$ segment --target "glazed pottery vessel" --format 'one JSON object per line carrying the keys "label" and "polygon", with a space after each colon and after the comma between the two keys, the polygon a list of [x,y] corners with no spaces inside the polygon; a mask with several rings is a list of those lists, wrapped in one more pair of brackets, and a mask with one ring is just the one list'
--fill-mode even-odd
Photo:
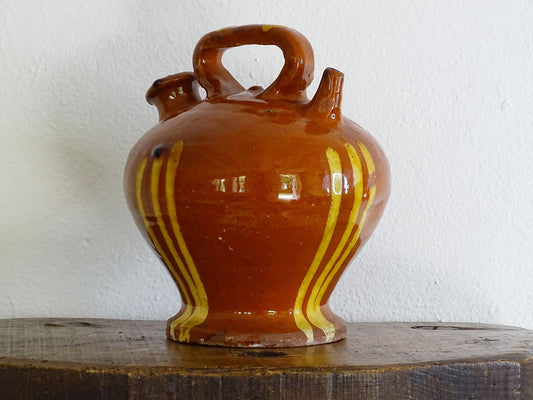
{"label": "glazed pottery vessel", "polygon": [[[332,342],[345,338],[346,323],[329,309],[328,299],[344,269],[370,236],[382,214],[390,192],[389,166],[383,151],[369,134],[341,114],[343,73],[327,68],[312,100],[306,98],[306,89],[312,80],[314,64],[312,48],[306,39],[296,31],[280,26],[251,25],[224,29],[204,35],[192,54],[194,72],[184,72],[155,81],[147,94],[147,101],[158,108],[160,122],[138,141],[129,154],[124,179],[126,199],[138,227],[168,269],[181,293],[182,307],[167,323],[167,337],[175,341],[211,345],[254,347],[304,346]],[[221,58],[226,49],[247,44],[276,45],[282,50],[285,62],[277,79],[266,89],[256,86],[245,90],[222,65]],[[199,85],[205,89],[206,97],[200,96]]]}

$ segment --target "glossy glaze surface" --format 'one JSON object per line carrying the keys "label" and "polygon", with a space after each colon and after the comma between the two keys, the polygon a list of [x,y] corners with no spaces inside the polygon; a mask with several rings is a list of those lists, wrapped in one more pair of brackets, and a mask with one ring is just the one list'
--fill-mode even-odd
{"label": "glossy glaze surface", "polygon": [[[311,46],[302,35],[285,27],[254,25],[219,30],[204,36],[197,45],[193,56],[194,74],[185,72],[156,81],[147,94],[148,101],[158,107],[161,122],[143,136],[130,152],[125,171],[125,192],[129,207],[139,228],[168,269],[180,290],[183,305],[179,313],[168,321],[167,334],[171,340],[212,345],[277,347],[319,344],[343,339],[346,329],[345,321],[331,313],[327,301],[345,267],[369,237],[381,216],[389,194],[389,166],[384,154],[373,138],[356,124],[341,115],[343,73],[327,68],[313,100],[307,100],[305,89],[313,78],[313,56]],[[221,59],[224,49],[245,44],[275,44],[283,50],[285,64],[278,78],[266,89],[255,87],[245,90],[222,66]],[[207,97],[202,100],[198,94],[198,84],[206,89]]]}

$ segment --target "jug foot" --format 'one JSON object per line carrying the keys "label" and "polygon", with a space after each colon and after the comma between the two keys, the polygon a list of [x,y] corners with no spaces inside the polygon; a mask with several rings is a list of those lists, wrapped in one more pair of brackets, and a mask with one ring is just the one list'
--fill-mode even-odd
{"label": "jug foot", "polygon": [[322,313],[327,316],[326,325],[321,328],[307,324],[306,329],[302,329],[295,322],[294,316],[290,313],[279,314],[274,317],[270,315],[253,315],[253,317],[226,313],[220,314],[209,313],[203,322],[195,325],[193,321],[184,319],[181,313],[167,321],[167,337],[171,340],[184,343],[217,346],[255,348],[296,347],[322,344],[335,342],[344,339],[346,335],[346,324],[343,319],[333,314],[326,305]]}

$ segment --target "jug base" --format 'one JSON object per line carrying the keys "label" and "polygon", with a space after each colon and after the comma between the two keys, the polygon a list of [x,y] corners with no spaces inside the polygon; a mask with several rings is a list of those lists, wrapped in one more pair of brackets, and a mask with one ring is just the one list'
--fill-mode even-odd
{"label": "jug base", "polygon": [[329,329],[325,330],[314,327],[307,331],[297,328],[293,316],[288,314],[274,318],[256,315],[252,318],[244,318],[240,316],[231,316],[227,314],[211,314],[199,325],[192,327],[186,321],[179,323],[180,314],[168,320],[166,330],[168,339],[183,343],[213,346],[252,348],[276,348],[310,346],[336,342],[346,338],[346,324],[344,320],[331,312],[328,306],[323,306],[323,313],[327,316]]}

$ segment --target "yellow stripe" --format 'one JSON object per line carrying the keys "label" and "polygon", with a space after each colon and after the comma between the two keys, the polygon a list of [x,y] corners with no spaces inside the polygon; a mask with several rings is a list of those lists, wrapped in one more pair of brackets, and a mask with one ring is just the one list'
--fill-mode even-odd
{"label": "yellow stripe", "polygon": [[331,148],[326,148],[326,154],[330,170],[331,184],[331,201],[326,224],[320,244],[309,269],[306,274],[298,292],[294,308],[294,316],[296,324],[299,329],[303,331],[307,338],[307,343],[312,344],[314,340],[313,329],[311,325],[307,320],[303,313],[303,303],[310,284],[319,267],[322,260],[331,240],[338,218],[342,193],[342,172],[340,158],[337,152]]}
{"label": "yellow stripe", "polygon": [[332,256],[320,275],[315,284],[308,302],[307,313],[310,322],[323,330],[326,336],[326,341],[331,341],[335,333],[335,328],[333,324],[324,317],[320,309],[321,301],[331,279],[337,272],[339,268],[339,263],[335,264],[354,229],[362,200],[363,190],[363,180],[361,162],[355,149],[349,144],[345,144],[352,168],[354,185],[355,189],[353,206],[352,207],[345,230]]}
{"label": "yellow stripe", "polygon": [[[156,220],[166,244],[171,253],[172,257],[176,262],[185,280],[187,286],[190,290],[194,301],[194,305],[197,305],[199,302],[195,292],[194,283],[189,273],[177,251],[164,223],[159,196],[159,182],[161,169],[163,161],[161,158],[156,158],[153,163],[151,181],[151,190],[154,213]],[[189,299],[186,305],[186,311],[176,320],[172,324],[176,325],[180,323],[185,324],[194,312],[194,308]],[[184,341],[185,330],[182,325],[180,332],[179,339]],[[165,181],[165,187],[168,182]],[[170,332],[174,332],[173,328]],[[170,219],[172,216],[170,213]]]}
{"label": "yellow stripe", "polygon": [[[165,264],[174,278],[176,280],[181,291],[184,294],[187,305],[185,312],[180,316],[179,320],[187,319],[191,311],[189,294],[183,282],[179,275],[175,271],[169,258],[163,250],[162,246],[157,239],[149,222],[144,209],[142,198],[142,181],[146,167],[147,161],[146,157],[141,160],[138,168],[136,178],[136,194],[137,206],[138,208],[148,233],[157,251],[163,260]],[[173,330],[169,333],[173,339],[175,339]]]}
{"label": "yellow stripe", "polygon": [[[324,294],[331,283],[332,279],[337,273],[340,267],[341,267],[351,251],[356,244],[360,234],[361,230],[364,225],[366,219],[367,213],[373,202],[376,190],[376,186],[372,186],[369,190],[369,196],[365,208],[363,212],[356,231],[352,239],[340,258],[336,263],[334,268],[328,276],[320,290],[317,300],[317,304],[320,304]],[[375,167],[369,152],[363,144],[358,144],[366,164],[369,178],[371,174],[375,172]],[[355,168],[353,162],[355,156],[358,162],[356,166],[361,167],[361,165],[354,148],[348,144],[346,145],[355,173]],[[361,190],[356,190],[356,197],[359,192],[359,204],[358,209],[361,203],[362,193],[362,181],[361,183]],[[333,339],[334,333],[334,329],[333,332],[326,332],[326,339]]]}
{"label": "yellow stripe", "polygon": [[279,25],[263,25],[262,27],[262,31],[265,32],[266,32],[273,28],[280,27],[282,26]]}
{"label": "yellow stripe", "polygon": [[[175,203],[174,189],[177,170],[183,148],[183,142],[181,141],[175,144],[172,149],[169,158],[165,180],[167,206],[173,232],[177,240],[180,249],[190,274],[189,278],[193,282],[187,281],[195,299],[195,304],[192,315],[188,319],[182,323],[183,335],[180,331],[180,341],[188,341],[190,329],[202,323],[208,315],[208,301],[206,292],[194,262],[191,256],[184,239],[181,230],[178,220]],[[171,325],[171,331],[174,330],[179,322],[175,320]]]}
{"label": "yellow stripe", "polygon": [[363,143],[359,142],[358,144],[367,165],[367,167],[369,178],[371,174],[375,172],[375,166],[372,158],[368,150],[364,145]]}

